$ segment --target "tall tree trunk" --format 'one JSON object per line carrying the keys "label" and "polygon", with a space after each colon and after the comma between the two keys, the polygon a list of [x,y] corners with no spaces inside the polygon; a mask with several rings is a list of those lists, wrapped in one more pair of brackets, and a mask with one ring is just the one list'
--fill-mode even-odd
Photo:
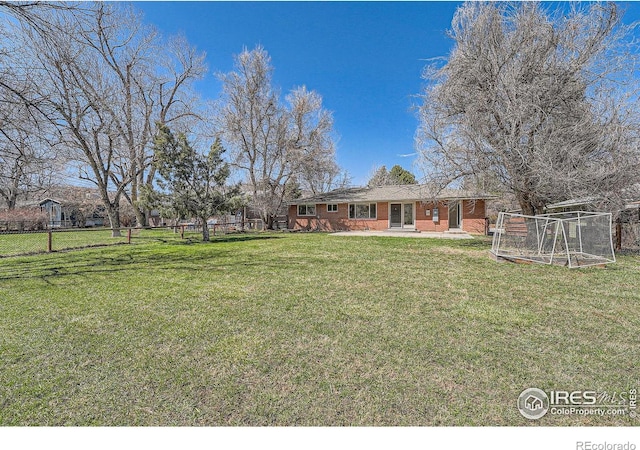
{"label": "tall tree trunk", "polygon": [[113,201],[110,200],[106,188],[101,192],[103,202],[106,208],[106,212],[109,220],[112,233],[112,237],[120,237],[121,235],[120,229],[121,225],[120,216],[120,210],[119,206],[120,202],[120,194],[116,195]]}
{"label": "tall tree trunk", "polygon": [[210,241],[210,237],[208,225],[207,220],[206,218],[201,218],[202,222],[202,227],[203,241],[206,242]]}
{"label": "tall tree trunk", "polygon": [[145,210],[141,209],[137,204],[137,195],[135,201],[133,197],[133,191],[131,197],[134,213],[136,217],[136,227],[143,227],[147,226],[148,216]]}
{"label": "tall tree trunk", "polygon": [[118,207],[113,204],[109,203],[107,206],[107,213],[110,223],[112,233],[112,237],[120,237],[121,235],[120,229],[121,225],[120,220],[120,212]]}
{"label": "tall tree trunk", "polygon": [[535,194],[528,192],[516,192],[516,198],[522,210],[522,214],[531,216],[544,213],[544,209],[545,205],[543,201],[537,198]]}
{"label": "tall tree trunk", "polygon": [[13,178],[11,186],[8,190],[6,197],[8,208],[10,210],[14,210],[16,206],[17,200],[20,184],[20,171],[19,163],[16,159],[14,170],[13,168]]}
{"label": "tall tree trunk", "polygon": [[14,190],[10,190],[6,199],[7,200],[8,210],[14,210],[16,206],[17,200],[17,192]]}
{"label": "tall tree trunk", "polygon": [[273,230],[274,228],[274,216],[275,215],[267,213],[269,214],[266,214],[266,220],[264,219],[262,220],[265,220],[265,229],[269,230]]}

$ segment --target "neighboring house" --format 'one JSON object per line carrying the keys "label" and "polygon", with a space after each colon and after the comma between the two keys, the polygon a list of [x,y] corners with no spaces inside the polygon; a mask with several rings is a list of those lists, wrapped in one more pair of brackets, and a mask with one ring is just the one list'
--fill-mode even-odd
{"label": "neighboring house", "polygon": [[486,201],[496,197],[457,190],[446,190],[434,197],[428,194],[427,186],[422,185],[391,185],[387,186],[340,189],[324,194],[298,199],[290,203],[288,218],[288,229],[337,231],[342,230],[396,230],[438,232],[462,231],[477,234],[484,234],[486,230]]}
{"label": "neighboring house", "polygon": [[[18,200],[14,210],[0,210],[0,228],[12,230],[34,230],[48,228],[91,227],[100,227],[107,224],[105,208],[96,189],[73,186],[57,186],[51,188],[47,194],[49,196],[43,200],[30,198]],[[123,217],[122,206],[126,207],[126,203],[122,202],[121,211],[121,217]]]}
{"label": "neighboring house", "polygon": [[165,221],[161,215],[159,210],[157,209],[152,209],[149,213],[148,222],[149,220],[149,226],[154,227],[158,227],[165,226],[166,222]]}
{"label": "neighboring house", "polygon": [[105,219],[98,211],[94,211],[91,215],[84,220],[84,226],[87,227],[102,227],[108,225],[108,220],[106,224],[105,223]]}
{"label": "neighboring house", "polygon": [[50,198],[47,198],[39,203],[42,212],[46,214],[48,218],[48,228],[54,228],[67,227],[73,225],[67,212],[62,206],[61,202]]}
{"label": "neighboring house", "polygon": [[[95,206],[88,202],[84,207],[72,202],[68,203],[57,200],[46,198],[39,203],[40,210],[44,213],[47,218],[47,228],[93,227],[101,227],[105,225],[104,212],[104,207],[100,205]],[[84,208],[84,212],[80,211]]]}

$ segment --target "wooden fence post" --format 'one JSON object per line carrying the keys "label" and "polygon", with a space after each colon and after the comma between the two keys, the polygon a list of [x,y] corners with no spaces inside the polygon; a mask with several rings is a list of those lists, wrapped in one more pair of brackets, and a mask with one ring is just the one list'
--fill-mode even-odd
{"label": "wooden fence post", "polygon": [[47,241],[47,252],[51,253],[52,251],[52,230],[49,230],[47,234],[48,234]]}
{"label": "wooden fence post", "polygon": [[131,240],[132,232],[131,228],[128,228],[127,233],[127,244],[131,244]]}
{"label": "wooden fence post", "polygon": [[184,233],[185,225],[181,225],[181,239],[184,239]]}

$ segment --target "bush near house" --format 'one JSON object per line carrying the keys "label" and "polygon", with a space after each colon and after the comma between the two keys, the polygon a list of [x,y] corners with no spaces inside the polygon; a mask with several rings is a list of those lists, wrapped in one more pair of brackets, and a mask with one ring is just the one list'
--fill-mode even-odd
{"label": "bush near house", "polygon": [[0,210],[0,231],[33,231],[46,229],[48,221],[48,217],[46,213],[42,212],[39,207],[26,207],[10,210]]}

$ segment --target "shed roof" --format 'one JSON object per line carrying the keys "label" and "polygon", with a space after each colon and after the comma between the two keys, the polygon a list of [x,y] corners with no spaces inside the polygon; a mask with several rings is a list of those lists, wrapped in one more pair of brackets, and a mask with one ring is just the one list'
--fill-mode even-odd
{"label": "shed roof", "polygon": [[[553,210],[577,207],[582,207],[586,210],[591,209],[604,199],[602,197],[592,196],[593,197],[588,197],[572,199],[548,205],[547,204],[546,210]],[[640,208],[640,201],[628,201],[625,205],[625,209],[635,209]]]}
{"label": "shed roof", "polygon": [[601,200],[601,198],[596,196],[589,197],[569,199],[565,201],[555,203],[547,205],[545,209],[549,210],[567,208],[571,207],[586,206],[591,206],[595,203]]}
{"label": "shed roof", "polygon": [[319,203],[346,203],[369,202],[392,201],[412,201],[451,200],[474,199],[491,199],[496,197],[492,195],[484,193],[478,193],[470,191],[453,189],[443,190],[434,195],[432,190],[426,185],[385,185],[387,186],[367,187],[359,187],[339,189],[334,190],[327,193],[301,198],[290,202],[290,204]]}
{"label": "shed roof", "polygon": [[49,203],[61,204],[61,202],[50,198],[46,198],[40,202],[39,203],[40,207],[41,206],[45,204],[51,202]]}

